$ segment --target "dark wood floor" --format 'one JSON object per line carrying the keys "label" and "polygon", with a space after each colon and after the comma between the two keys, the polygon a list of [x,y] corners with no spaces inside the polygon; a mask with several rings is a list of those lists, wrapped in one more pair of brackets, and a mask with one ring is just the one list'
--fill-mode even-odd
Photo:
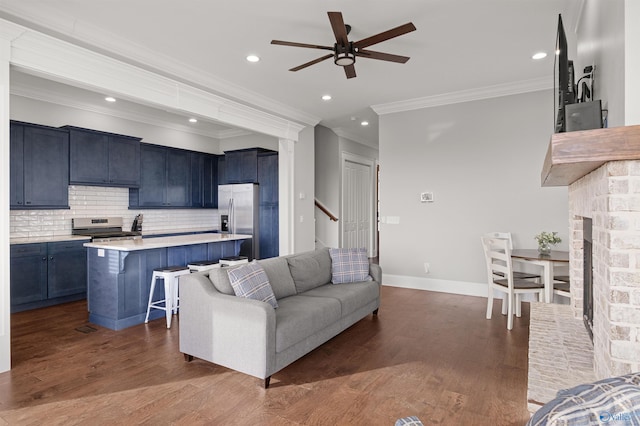
{"label": "dark wood floor", "polygon": [[0,424],[21,425],[127,424],[280,425],[393,425],[398,418],[416,415],[427,425],[523,425],[528,419],[526,400],[529,307],[523,303],[523,317],[515,320],[514,328],[510,333],[496,303],[493,320],[484,320],[486,299],[383,286],[379,317],[370,316],[275,375],[268,390],[261,389],[260,380],[199,360],[187,364],[179,352],[177,322],[167,331],[163,319],[117,332],[88,324],[84,301],[12,315],[12,348],[13,370],[0,375]]}

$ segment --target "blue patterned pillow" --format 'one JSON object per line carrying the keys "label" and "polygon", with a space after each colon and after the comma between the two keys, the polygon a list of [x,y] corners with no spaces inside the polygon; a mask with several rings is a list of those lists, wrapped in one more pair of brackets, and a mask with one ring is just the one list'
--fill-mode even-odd
{"label": "blue patterned pillow", "polygon": [[332,272],[332,283],[336,284],[369,281],[373,280],[369,274],[369,262],[365,248],[333,249],[329,250],[332,262],[331,270]]}
{"label": "blue patterned pillow", "polygon": [[228,271],[229,280],[236,296],[241,297],[258,300],[271,304],[275,308],[279,307],[265,271],[257,262],[252,262],[248,264]]}

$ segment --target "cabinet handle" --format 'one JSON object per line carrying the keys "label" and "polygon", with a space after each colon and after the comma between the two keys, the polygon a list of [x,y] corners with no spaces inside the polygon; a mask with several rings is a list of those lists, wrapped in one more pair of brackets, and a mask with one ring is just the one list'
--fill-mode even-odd
{"label": "cabinet handle", "polygon": [[46,256],[42,258],[42,261],[46,261],[47,260]]}
{"label": "cabinet handle", "polygon": [[53,255],[52,257],[51,255],[49,259],[53,261],[54,259]]}

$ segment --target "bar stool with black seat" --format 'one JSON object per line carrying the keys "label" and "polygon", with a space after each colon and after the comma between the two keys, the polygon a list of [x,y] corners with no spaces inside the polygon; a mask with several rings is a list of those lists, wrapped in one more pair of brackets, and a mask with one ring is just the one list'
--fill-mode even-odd
{"label": "bar stool with black seat", "polygon": [[241,264],[248,263],[248,258],[244,256],[230,256],[228,257],[224,257],[220,258],[219,262],[221,267],[239,265]]}
{"label": "bar stool with black seat", "polygon": [[191,272],[206,272],[212,269],[219,268],[221,265],[216,261],[203,260],[205,261],[194,261],[190,262],[187,266]]}
{"label": "bar stool with black seat", "polygon": [[[148,323],[149,315],[151,309],[165,310],[167,328],[171,327],[172,314],[176,314],[179,306],[178,287],[179,287],[178,280],[181,275],[189,274],[191,270],[186,266],[170,266],[166,267],[155,268],[153,272],[150,289],[148,305],[146,314],[145,323]],[[153,301],[153,297],[155,289],[155,284],[158,279],[164,280],[164,294],[165,298],[161,300]]]}

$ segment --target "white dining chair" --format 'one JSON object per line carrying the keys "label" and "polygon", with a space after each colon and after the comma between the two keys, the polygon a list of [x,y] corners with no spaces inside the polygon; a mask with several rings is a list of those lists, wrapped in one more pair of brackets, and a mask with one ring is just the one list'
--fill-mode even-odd
{"label": "white dining chair", "polygon": [[[518,270],[518,266],[514,266],[513,276],[517,279],[528,279],[533,280],[537,282],[542,282],[542,278],[539,273],[535,273]],[[490,232],[483,235],[492,238],[500,238],[508,240],[510,250],[514,250],[512,236],[510,232]],[[502,309],[501,313],[506,316],[507,312],[507,302],[505,297],[502,304]],[[521,263],[516,260],[516,264]]]}
{"label": "white dining chair", "polygon": [[514,278],[511,255],[511,248],[508,240],[504,238],[495,238],[487,236],[483,236],[482,241],[486,262],[488,286],[488,292],[486,318],[491,320],[493,307],[493,296],[494,290],[505,293],[507,305],[507,330],[513,329],[513,315],[521,317],[521,303],[520,296],[523,294],[537,294],[539,301],[544,301],[544,285],[541,283],[525,279]]}

